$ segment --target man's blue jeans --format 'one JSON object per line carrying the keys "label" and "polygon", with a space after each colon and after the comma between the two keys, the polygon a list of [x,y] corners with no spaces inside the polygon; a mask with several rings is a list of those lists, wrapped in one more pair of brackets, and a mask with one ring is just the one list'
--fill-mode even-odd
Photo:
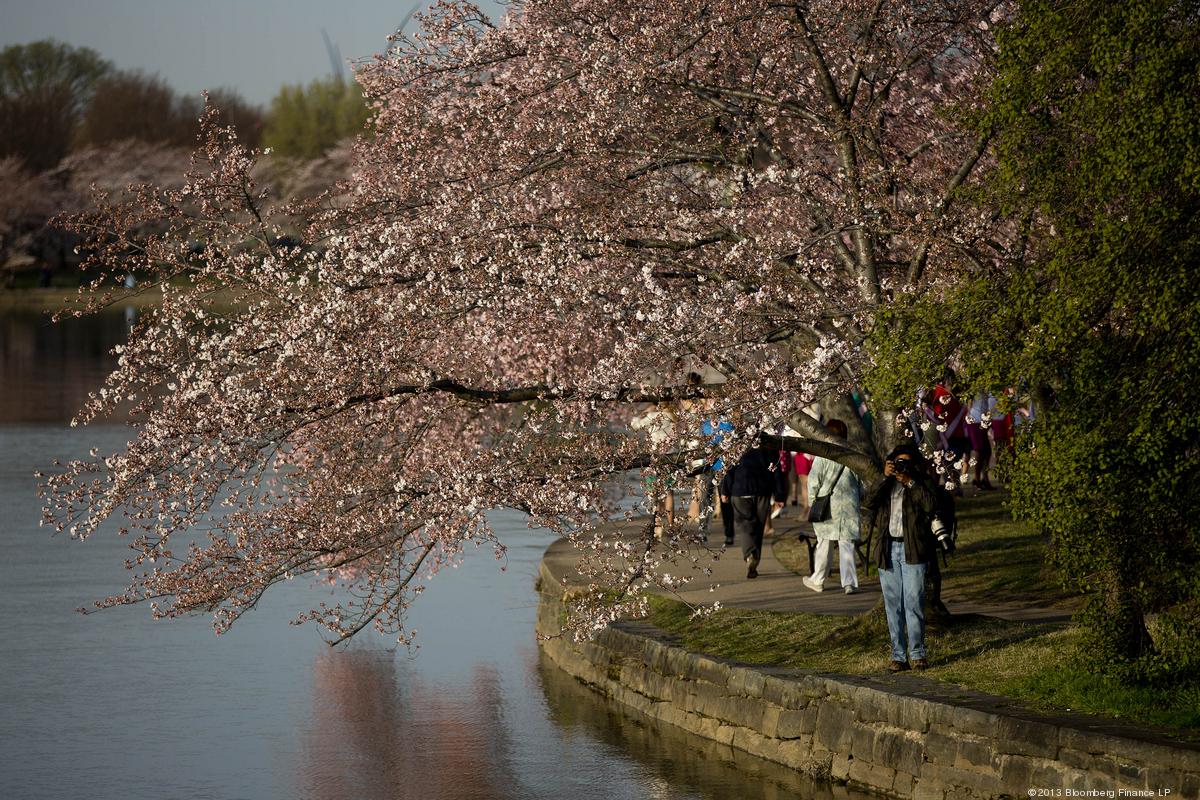
{"label": "man's blue jeans", "polygon": [[893,661],[906,662],[909,655],[913,660],[926,658],[924,635],[925,628],[924,603],[926,564],[905,564],[903,541],[891,540],[890,548],[892,569],[879,569],[880,586],[883,594],[891,644]]}

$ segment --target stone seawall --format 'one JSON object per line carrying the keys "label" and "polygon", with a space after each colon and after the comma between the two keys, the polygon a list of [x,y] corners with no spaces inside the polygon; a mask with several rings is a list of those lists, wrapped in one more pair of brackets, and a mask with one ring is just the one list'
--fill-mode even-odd
{"label": "stone seawall", "polygon": [[896,797],[925,799],[1028,797],[1125,797],[1200,798],[1200,744],[1176,741],[1150,730],[1081,715],[1052,718],[1024,710],[1012,701],[946,686],[909,674],[894,676],[830,676],[807,671],[748,666],[683,650],[650,625],[626,621],[605,630],[593,642],[577,643],[555,635],[560,630],[563,587],[543,562],[541,567],[538,630],[544,652],[560,668],[611,699],[656,720],[823,779],[842,781]]}

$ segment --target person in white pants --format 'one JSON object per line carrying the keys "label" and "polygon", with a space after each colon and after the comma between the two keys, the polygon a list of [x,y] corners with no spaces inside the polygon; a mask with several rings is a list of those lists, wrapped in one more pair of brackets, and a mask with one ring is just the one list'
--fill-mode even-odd
{"label": "person in white pants", "polygon": [[[865,486],[852,470],[828,459],[818,456],[813,463],[809,477],[809,497],[811,502],[818,497],[830,494],[830,520],[822,522],[813,522],[813,528],[818,540],[814,554],[814,573],[802,579],[803,585],[816,592],[824,591],[824,583],[828,575],[831,551],[836,541],[839,553],[839,569],[843,590],[847,595],[858,592],[855,550],[855,544],[860,538],[860,507]],[[844,440],[847,436],[847,428],[841,420],[829,420],[826,427]]]}

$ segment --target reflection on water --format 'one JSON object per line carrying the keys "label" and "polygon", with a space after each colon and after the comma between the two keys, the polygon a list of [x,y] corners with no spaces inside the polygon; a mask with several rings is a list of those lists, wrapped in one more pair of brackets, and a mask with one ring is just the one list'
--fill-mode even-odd
{"label": "reflection on water", "polygon": [[227,798],[332,800],[588,798],[849,798],[843,790],[805,784],[788,771],[671,729],[652,730],[540,660],[534,636],[536,567],[549,538],[512,511],[491,514],[496,532],[509,548],[506,572],[486,551],[468,554],[460,568],[443,571],[428,586],[408,619],[422,647],[414,656],[368,634],[345,649],[328,649],[313,628],[287,625],[295,613],[329,598],[329,588],[295,580],[277,587],[226,635],[216,638],[206,617],[153,623],[148,608],[120,608],[85,617],[73,610],[123,588],[127,544],[109,523],[84,543],[50,535],[40,527],[36,472],[58,459],[79,458],[94,446],[107,453],[123,447],[129,432],[123,425],[70,429],[64,424],[112,366],[106,351],[123,340],[127,320],[119,312],[53,326],[38,313],[0,313],[0,619],[4,619],[4,644],[0,648],[0,798],[122,800]]}
{"label": "reflection on water", "polygon": [[70,420],[82,406],[88,394],[100,388],[105,377],[116,365],[116,357],[111,355],[112,347],[125,342],[128,330],[136,319],[136,310],[132,306],[91,316],[54,323],[45,312],[25,309],[4,311],[0,316],[0,423],[27,422],[56,422]]}
{"label": "reflection on water", "polygon": [[313,660],[313,718],[303,740],[297,775],[298,795],[309,800],[339,800],[343,798],[419,800],[521,800],[525,798],[633,798],[733,800],[866,800],[870,796],[844,787],[817,783],[790,769],[665,725],[656,727],[635,713],[611,704],[557,667],[539,651],[525,651],[526,687],[519,688],[490,664],[476,664],[469,681],[447,684],[386,652],[368,650],[326,651]]}
{"label": "reflection on water", "polygon": [[689,791],[712,800],[771,800],[794,797],[809,800],[864,800],[872,796],[841,786],[818,783],[787,767],[753,757],[742,751],[696,736],[666,724],[654,724],[635,711],[601,701],[596,693],[555,666],[549,658],[542,653],[537,668],[551,718],[566,736],[581,734],[617,748],[646,767],[658,777],[664,787],[673,787],[664,795],[676,797],[678,792]]}
{"label": "reflection on water", "polygon": [[305,738],[299,779],[304,797],[316,800],[341,800],[347,798],[472,798],[489,800],[512,797],[511,754],[505,744],[510,733],[500,712],[504,697],[499,674],[492,665],[477,664],[469,684],[453,688],[439,685],[417,671],[401,676],[391,653],[360,650],[323,653],[314,660],[314,724]]}

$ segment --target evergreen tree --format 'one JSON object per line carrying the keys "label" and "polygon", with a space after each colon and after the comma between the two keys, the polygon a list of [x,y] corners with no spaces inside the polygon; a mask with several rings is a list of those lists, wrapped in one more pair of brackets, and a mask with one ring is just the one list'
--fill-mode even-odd
{"label": "evergreen tree", "polygon": [[1170,0],[1134,2],[1031,0],[999,38],[999,72],[982,125],[996,134],[997,162],[991,185],[1029,243],[1006,269],[981,276],[939,302],[928,300],[897,310],[876,333],[878,370],[872,383],[879,396],[899,395],[922,378],[921,367],[957,355],[968,381],[981,388],[1025,385],[1039,398],[1042,414],[1013,467],[1013,510],[1041,526],[1051,539],[1051,561],[1066,583],[1085,591],[1091,600],[1080,618],[1085,625],[1087,662],[1124,677],[1177,676],[1200,666],[1200,550],[1195,521],[1200,515],[1200,394],[1200,296],[1195,283],[1199,237],[1196,217],[1200,204],[1200,49],[1200,5]]}

